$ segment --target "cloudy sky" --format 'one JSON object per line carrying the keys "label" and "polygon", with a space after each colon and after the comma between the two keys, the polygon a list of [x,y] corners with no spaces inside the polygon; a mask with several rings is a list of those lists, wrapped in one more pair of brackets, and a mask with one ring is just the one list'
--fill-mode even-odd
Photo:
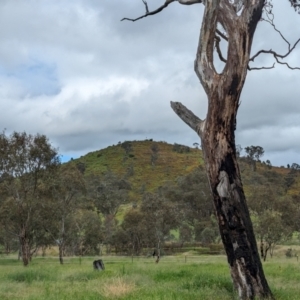
{"label": "cloudy sky", "polygon": [[[147,138],[192,146],[198,139],[197,135],[177,117],[170,107],[170,101],[180,101],[202,119],[206,116],[207,98],[193,70],[193,65],[203,11],[203,5],[183,6],[175,2],[158,15],[142,19],[138,22],[119,22],[122,17],[137,17],[145,12],[143,3],[139,0],[0,0],[0,129],[6,128],[7,133],[14,131],[25,131],[32,134],[39,133],[47,135],[54,146],[58,147],[64,160],[98,150],[125,140],[142,140]],[[249,72],[241,99],[236,135],[238,144],[243,146],[260,145],[265,149],[264,159],[269,159],[273,165],[284,165],[295,162],[300,164],[300,71],[293,71],[277,65],[275,69]],[[274,9],[276,25],[292,43],[300,37],[300,16],[294,12],[287,1],[275,1]],[[260,49],[271,49],[286,53],[287,46],[267,23],[261,21],[254,40],[253,53]],[[300,66],[300,44],[287,60],[292,64]],[[272,57],[264,56],[257,60],[257,65],[273,65]],[[149,8],[153,9],[162,4],[163,0],[148,0]]]}

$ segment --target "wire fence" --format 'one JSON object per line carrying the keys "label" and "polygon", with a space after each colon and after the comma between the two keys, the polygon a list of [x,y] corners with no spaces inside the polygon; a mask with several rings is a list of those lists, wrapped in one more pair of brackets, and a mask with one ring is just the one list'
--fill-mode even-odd
{"label": "wire fence", "polygon": [[[81,264],[79,265],[91,264],[95,260],[101,258],[105,264],[132,263],[155,263],[156,257],[148,256],[98,256],[67,256],[63,258],[64,264]],[[226,261],[226,255],[203,255],[193,256],[187,255],[173,256],[170,255],[166,256],[161,256],[158,264],[179,263],[203,263],[215,261]],[[59,256],[37,256],[32,258],[32,263],[39,263],[41,262],[46,264],[59,263]],[[7,255],[0,255],[0,266],[2,261],[5,265],[10,264],[15,264],[18,260],[17,256]],[[22,264],[22,259],[18,261]]]}
{"label": "wire fence", "polygon": [[[67,256],[63,258],[65,264],[91,264],[95,260],[101,258],[106,264],[131,263],[155,263],[157,257],[135,256],[103,256],[99,257],[95,256],[81,256],[71,257]],[[226,257],[223,255],[204,255],[192,256],[188,255],[184,256],[183,255],[177,256],[166,255],[160,257],[159,264],[178,263],[202,263],[214,261],[226,261]],[[55,261],[59,261],[59,258],[55,256],[51,256],[41,257],[39,256],[32,259],[38,261],[42,260],[46,263],[52,263]]]}
{"label": "wire fence", "polygon": [[[128,256],[106,255],[101,256],[67,256],[63,257],[63,265],[73,265],[92,266],[94,260],[102,259],[105,265],[116,264],[124,265],[125,264],[156,264],[156,257],[148,256]],[[222,263],[226,263],[227,259],[226,255],[165,255],[160,257],[158,264],[166,265],[171,264],[203,264]],[[8,266],[22,265],[22,259],[18,259],[17,254],[4,255],[3,253],[0,257],[0,267],[5,265]],[[298,264],[300,262],[298,254],[291,257],[288,257],[283,253],[267,259],[268,262],[294,263]],[[31,264],[44,264],[60,264],[58,256],[34,256],[32,259]],[[297,249],[292,250],[300,250],[300,246],[297,246]]]}

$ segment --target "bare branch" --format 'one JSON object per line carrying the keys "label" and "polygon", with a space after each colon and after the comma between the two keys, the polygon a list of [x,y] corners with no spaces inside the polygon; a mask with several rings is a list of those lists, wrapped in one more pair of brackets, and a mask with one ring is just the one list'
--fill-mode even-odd
{"label": "bare branch", "polygon": [[[274,15],[272,11],[273,7],[271,3],[268,3],[264,8],[264,10],[266,14],[266,18],[262,18],[262,20],[270,24],[273,28],[280,36],[283,40],[288,46],[288,50],[286,54],[279,54],[271,49],[269,50],[261,50],[259,51],[249,59],[249,62],[255,60],[259,55],[264,54],[269,54],[273,55],[277,63],[285,65],[290,69],[295,70],[300,70],[300,68],[298,67],[292,67],[286,62],[281,61],[280,59],[283,59],[287,57],[295,48],[300,41],[300,38],[291,46],[290,42],[286,39],[282,33],[276,26],[274,23]],[[248,65],[248,70],[266,69],[270,69],[274,67],[274,64],[273,67],[254,68],[250,68]]]}
{"label": "bare branch", "polygon": [[274,64],[270,67],[250,67],[249,64],[247,68],[249,71],[254,70],[258,70],[267,69],[271,69],[275,67],[275,63],[272,63]]}
{"label": "bare branch", "polygon": [[148,5],[146,1],[144,0],[142,0],[145,6],[146,12],[147,15],[149,12]]}
{"label": "bare branch", "polygon": [[143,0],[142,1],[145,6],[146,12],[145,14],[139,17],[134,19],[130,18],[124,18],[120,20],[123,21],[125,20],[134,22],[146,17],[151,16],[149,15],[154,15],[160,12],[167,7],[170,3],[174,2],[178,2],[183,5],[191,5],[199,3],[202,3],[202,0],[166,0],[165,3],[156,9],[152,11],[149,11],[148,5],[147,1]]}
{"label": "bare branch", "polygon": [[295,48],[300,41],[300,37],[295,43],[288,51],[286,54],[281,55],[271,49],[269,50],[261,50],[259,51],[249,59],[249,61],[253,61],[261,54],[272,54],[277,61],[278,58],[282,59],[286,58]]}
{"label": "bare branch", "polygon": [[224,34],[218,29],[216,29],[216,33],[225,40],[228,41],[228,37]]}
{"label": "bare branch", "polygon": [[215,42],[216,50],[221,61],[223,61],[225,63],[228,61],[223,57],[220,47],[220,42],[221,40],[219,36],[215,36]]}
{"label": "bare branch", "polygon": [[120,20],[122,21],[126,20],[134,22],[139,20],[150,15],[154,15],[160,12],[164,9],[171,3],[177,0],[166,0],[164,4],[153,11],[150,11],[149,13],[147,2],[144,0],[142,0],[144,4],[146,9],[146,13],[143,15],[137,18],[133,19],[129,18],[124,18]]}
{"label": "bare branch", "polygon": [[278,57],[276,56],[273,57],[276,59],[277,63],[284,65],[286,65],[289,69],[296,70],[300,70],[300,67],[292,67],[286,62],[279,61]]}
{"label": "bare branch", "polygon": [[175,113],[191,128],[200,136],[202,134],[205,123],[205,120],[202,120],[196,116],[193,112],[188,109],[182,104],[179,102],[172,102],[171,100],[171,106]]}
{"label": "bare branch", "polygon": [[270,53],[272,54],[272,52],[276,53],[273,51],[272,50],[272,49],[269,50],[260,50],[248,60],[250,61],[254,61],[256,57],[258,57],[260,54],[265,53],[265,54],[267,53],[271,54]]}
{"label": "bare branch", "polygon": [[277,29],[274,23],[274,19],[275,17],[272,11],[273,7],[274,6],[270,3],[269,2],[266,6],[265,4],[264,10],[266,14],[267,19],[263,18],[261,20],[266,22],[270,24],[274,29],[288,45],[288,49],[290,50],[290,44],[286,38],[283,35],[280,30]]}
{"label": "bare branch", "polygon": [[203,3],[203,0],[177,0],[180,4],[185,5],[191,5],[199,3]]}
{"label": "bare branch", "polygon": [[215,79],[216,71],[214,67],[213,57],[215,33],[217,28],[217,21],[220,4],[220,0],[206,0],[205,4],[205,8],[203,18],[206,21],[202,23],[198,45],[197,53],[194,65],[194,69],[204,88],[207,94],[209,94],[210,88],[209,88],[214,80]]}

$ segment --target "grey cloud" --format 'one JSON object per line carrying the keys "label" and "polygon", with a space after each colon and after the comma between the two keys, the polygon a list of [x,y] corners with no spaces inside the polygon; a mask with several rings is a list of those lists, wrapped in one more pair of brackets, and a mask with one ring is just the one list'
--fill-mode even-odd
{"label": "grey cloud", "polygon": [[[204,5],[184,6],[174,3],[160,14],[135,22],[120,22],[121,17],[135,17],[145,13],[142,1],[111,1],[80,0],[42,1],[36,0],[0,2],[0,18],[3,25],[0,29],[0,63],[2,67],[0,89],[0,127],[15,130],[45,133],[59,147],[62,154],[77,156],[126,140],[150,138],[191,145],[198,140],[198,136],[180,120],[170,108],[170,101],[180,101],[200,117],[204,119],[207,108],[207,98],[193,70],[193,66]],[[280,163],[288,155],[300,160],[298,153],[299,111],[299,72],[280,67],[270,71],[249,72],[238,115],[237,140],[243,146],[261,143],[268,155]],[[276,48],[280,51],[286,51],[286,46],[270,28],[268,24],[261,22],[258,29],[253,50]],[[277,3],[279,14],[275,14],[279,26],[290,39],[295,40],[297,31],[290,29],[290,21],[296,29],[300,20],[287,3]],[[55,71],[37,72],[37,76],[26,76],[33,59],[46,66],[55,66]],[[261,56],[254,65],[269,65],[273,63],[271,56]],[[298,64],[299,46],[289,59],[292,64]],[[158,7],[163,1],[149,1],[150,8]],[[21,77],[20,67],[25,68]],[[10,74],[19,74],[14,79]]]}
{"label": "grey cloud", "polygon": [[288,124],[292,116],[296,114],[300,116],[300,104],[298,100],[298,96],[300,93],[300,86],[296,84],[299,74],[295,73],[291,74],[292,71],[288,71],[282,67],[278,67],[273,71],[267,70],[259,71],[249,74],[241,99],[241,105],[239,111],[238,119],[239,129],[243,130],[249,128],[260,128],[263,126],[275,125],[279,123]]}

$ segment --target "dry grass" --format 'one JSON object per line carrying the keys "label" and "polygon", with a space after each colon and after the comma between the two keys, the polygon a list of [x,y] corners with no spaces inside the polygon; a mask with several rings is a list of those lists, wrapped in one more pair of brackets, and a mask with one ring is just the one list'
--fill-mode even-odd
{"label": "dry grass", "polygon": [[[288,249],[292,249],[293,254],[298,254],[299,257],[300,255],[300,246],[298,245],[277,245],[275,246],[274,255],[274,259],[275,257],[278,261],[279,258],[286,259],[286,255],[285,255]],[[296,261],[296,257],[293,257],[289,260],[293,261]],[[268,260],[271,260],[269,256],[268,254]]]}
{"label": "dry grass", "polygon": [[136,287],[134,283],[130,282],[126,282],[123,278],[117,277],[103,284],[103,295],[108,298],[112,299],[125,296],[126,295],[134,291]]}

